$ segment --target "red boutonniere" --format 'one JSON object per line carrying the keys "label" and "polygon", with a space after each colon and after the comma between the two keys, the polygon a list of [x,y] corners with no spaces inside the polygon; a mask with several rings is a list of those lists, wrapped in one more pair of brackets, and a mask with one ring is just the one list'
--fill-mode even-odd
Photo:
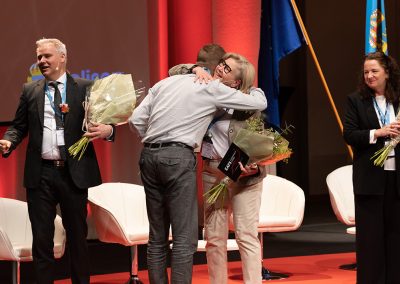
{"label": "red boutonniere", "polygon": [[69,112],[69,108],[68,104],[60,104],[60,107],[61,113],[66,114]]}

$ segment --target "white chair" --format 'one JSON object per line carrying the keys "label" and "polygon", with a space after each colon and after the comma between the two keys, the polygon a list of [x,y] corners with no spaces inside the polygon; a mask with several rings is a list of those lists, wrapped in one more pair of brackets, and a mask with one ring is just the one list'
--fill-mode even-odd
{"label": "white chair", "polygon": [[326,181],[328,187],[331,204],[334,212],[338,220],[343,223],[350,226],[355,226],[355,217],[354,198],[352,178],[352,165],[347,165],[334,170],[327,176]]}
{"label": "white chair", "polygon": [[[351,226],[346,230],[348,234],[356,234],[355,219],[355,215],[354,198],[352,178],[352,165],[347,165],[334,170],[327,176],[326,180],[329,192],[330,199],[333,210],[338,220],[344,224]],[[356,268],[356,264],[347,264],[339,266],[340,268],[349,270],[353,270]]]}
{"label": "white chair", "polygon": [[[13,283],[20,283],[20,262],[32,261],[32,234],[31,225],[28,214],[27,202],[5,198],[0,198],[0,260],[13,261]],[[57,215],[54,222],[55,223],[54,246],[54,258],[60,258],[64,255],[66,236],[65,231],[63,227],[61,218]]]}
{"label": "white chair", "polygon": [[[305,198],[303,190],[298,186],[292,182],[284,178],[273,175],[268,175],[263,181],[263,187],[261,203],[258,229],[262,253],[263,251],[263,232],[285,232],[297,230],[301,224],[303,220],[305,204]],[[263,266],[262,277],[263,275],[263,280],[270,280],[286,278],[289,276],[285,274],[271,272]]]}
{"label": "white chair", "polygon": [[137,246],[141,244],[147,244],[149,237],[149,224],[147,214],[145,195],[143,186],[125,183],[105,183],[96,187],[89,188],[88,199],[99,240],[104,242],[121,244],[125,246],[129,246],[131,254],[130,259],[131,266],[130,269],[130,278],[128,283],[142,283],[137,276],[138,269]]}

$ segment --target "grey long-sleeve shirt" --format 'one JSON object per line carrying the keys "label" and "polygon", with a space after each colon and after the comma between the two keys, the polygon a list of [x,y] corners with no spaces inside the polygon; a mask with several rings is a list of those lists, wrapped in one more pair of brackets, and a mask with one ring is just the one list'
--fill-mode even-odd
{"label": "grey long-sleeve shirt", "polygon": [[148,94],[129,119],[129,123],[132,129],[136,129],[142,139],[142,142],[152,143],[175,142],[180,142],[195,148],[199,146],[210,122],[214,114],[218,108],[228,108],[242,110],[264,110],[267,106],[267,102],[264,94],[262,90],[258,88],[254,88],[249,95],[227,86],[217,80],[212,81],[207,84],[194,83],[194,75],[178,75],[167,78],[157,83],[149,90]]}

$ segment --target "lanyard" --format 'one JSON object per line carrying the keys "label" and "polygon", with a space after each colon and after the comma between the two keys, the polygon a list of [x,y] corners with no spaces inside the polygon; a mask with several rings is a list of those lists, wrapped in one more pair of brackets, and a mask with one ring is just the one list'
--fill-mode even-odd
{"label": "lanyard", "polygon": [[[47,83],[46,82],[46,86],[45,93],[48,98],[50,102],[50,104],[55,114],[61,118],[62,121],[63,119],[63,115],[59,109],[57,108],[55,108],[53,95],[52,95]],[[64,86],[63,91],[61,94],[62,105],[63,104],[65,104],[66,100],[66,86],[65,82],[61,84],[65,85]],[[54,93],[55,95],[55,91],[54,89]],[[57,87],[58,89],[58,86]]]}
{"label": "lanyard", "polygon": [[386,102],[386,107],[385,112],[383,115],[382,111],[378,105],[376,100],[377,99],[373,98],[374,105],[376,110],[377,110],[379,117],[380,123],[381,121],[381,126],[383,126],[389,123],[390,118],[389,117],[389,113],[388,108],[389,110],[389,105],[387,101]]}

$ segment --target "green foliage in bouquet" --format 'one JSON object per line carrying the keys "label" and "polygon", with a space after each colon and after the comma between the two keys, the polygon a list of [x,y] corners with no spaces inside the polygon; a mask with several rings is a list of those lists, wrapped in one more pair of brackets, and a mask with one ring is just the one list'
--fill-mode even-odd
{"label": "green foliage in bouquet", "polygon": [[[400,135],[399,135],[392,138],[391,139],[386,145],[379,150],[375,152],[373,156],[369,159],[374,159],[374,165],[377,166],[383,167],[385,162],[387,159],[389,155],[394,149],[400,141]],[[400,120],[400,111],[396,116],[396,121],[399,122]]]}
{"label": "green foliage in bouquet", "polygon": [[[246,120],[248,126],[244,129],[241,129],[233,142],[249,155],[250,159],[249,163],[256,163],[260,165],[266,165],[275,163],[281,161],[287,163],[289,158],[292,153],[292,149],[289,146],[289,141],[284,136],[292,133],[293,125],[286,125],[284,129],[280,132],[272,128],[264,129],[264,123],[262,119],[258,117],[253,117]],[[245,133],[240,133],[243,131],[250,131],[255,134],[248,135]],[[250,141],[242,142],[245,139]],[[242,138],[243,134],[246,138]],[[267,154],[270,150],[270,155]]]}
{"label": "green foliage in bouquet", "polygon": [[231,181],[229,177],[225,177],[219,182],[220,183],[209,190],[204,194],[204,197],[206,197],[206,202],[210,204],[212,204],[216,203],[219,198],[221,201],[221,206],[223,206],[225,199],[225,194],[228,194],[228,185]]}
{"label": "green foliage in bouquet", "polygon": [[374,165],[377,166],[383,167],[385,162],[387,159],[391,151],[395,150],[394,149],[400,141],[400,136],[395,136],[397,137],[392,138],[386,145],[379,150],[375,152],[373,156],[372,155],[371,160],[374,159]]}
{"label": "green foliage in bouquet", "polygon": [[[262,119],[253,117],[246,120],[246,127],[239,130],[233,142],[243,151],[249,156],[249,164],[256,163],[261,166],[275,163],[279,161],[287,162],[293,150],[289,146],[289,142],[282,136],[291,133],[292,125],[286,125],[285,129],[280,132],[272,128],[264,129],[264,123]],[[228,185],[231,181],[227,176],[221,180],[219,184],[212,188],[204,194],[207,203],[214,204],[219,199],[223,202],[228,189]]]}

